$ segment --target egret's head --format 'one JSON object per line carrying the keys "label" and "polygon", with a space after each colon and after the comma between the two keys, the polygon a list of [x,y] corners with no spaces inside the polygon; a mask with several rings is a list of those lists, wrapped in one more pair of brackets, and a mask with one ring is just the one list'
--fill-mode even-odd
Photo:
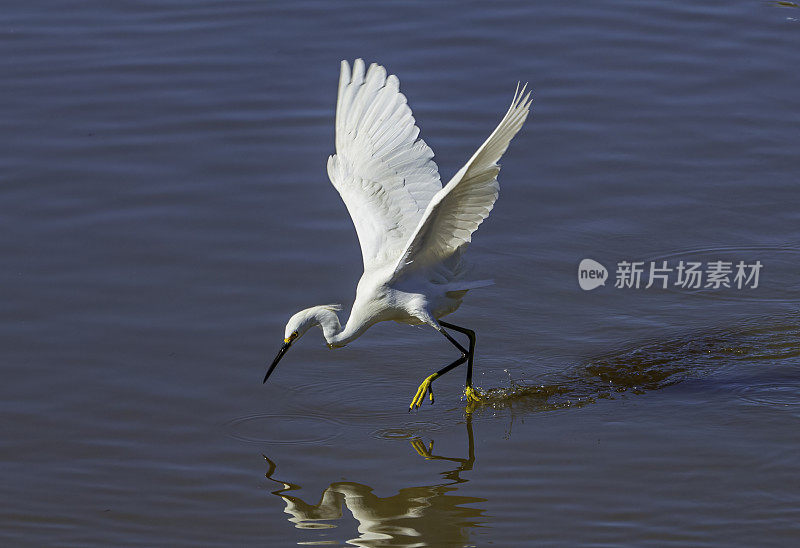
{"label": "egret's head", "polygon": [[339,320],[334,311],[342,309],[340,305],[323,305],[309,308],[296,313],[288,321],[285,328],[283,344],[265,376],[264,381],[265,383],[278,363],[294,342],[307,332],[312,326],[321,326],[326,333],[330,328],[339,328]]}
{"label": "egret's head", "polygon": [[316,315],[317,311],[320,307],[313,307],[298,312],[289,319],[286,325],[284,335],[284,343],[291,343],[306,333],[312,327],[320,323]]}

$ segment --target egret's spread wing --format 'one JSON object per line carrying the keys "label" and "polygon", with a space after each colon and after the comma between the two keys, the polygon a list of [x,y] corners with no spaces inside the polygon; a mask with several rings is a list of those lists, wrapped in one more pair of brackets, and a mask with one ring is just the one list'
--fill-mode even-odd
{"label": "egret's spread wing", "polygon": [[419,131],[405,97],[399,90],[399,81],[395,75],[388,76],[382,66],[373,63],[366,72],[363,60],[357,58],[351,71],[347,61],[342,61],[336,115],[336,154],[328,159],[328,173],[331,181],[341,196],[352,218],[360,242],[365,270],[398,260],[431,199],[442,187],[432,151],[418,135]]}
{"label": "egret's spread wing", "polygon": [[521,91],[517,90],[508,111],[498,126],[472,157],[432,199],[396,268],[395,277],[402,273],[439,263],[452,255],[462,246],[470,242],[472,234],[489,214],[498,196],[499,187],[497,177],[500,167],[497,163],[506,150],[510,141],[522,126],[528,115],[531,102],[529,93],[524,95],[525,87]]}

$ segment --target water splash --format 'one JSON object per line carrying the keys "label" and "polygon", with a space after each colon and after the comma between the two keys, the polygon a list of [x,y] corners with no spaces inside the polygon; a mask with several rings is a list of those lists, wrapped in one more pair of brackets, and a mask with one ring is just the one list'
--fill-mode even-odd
{"label": "water splash", "polygon": [[547,383],[531,384],[514,379],[509,375],[507,387],[477,389],[481,402],[467,406],[469,412],[479,408],[521,408],[526,411],[544,411],[585,406],[601,399],[615,399],[627,394],[640,394],[674,385],[688,378],[697,378],[729,368],[736,368],[738,363],[765,360],[779,362],[800,357],[800,322],[796,321],[760,327],[748,327],[699,335],[691,335],[666,341],[655,341],[593,358]]}

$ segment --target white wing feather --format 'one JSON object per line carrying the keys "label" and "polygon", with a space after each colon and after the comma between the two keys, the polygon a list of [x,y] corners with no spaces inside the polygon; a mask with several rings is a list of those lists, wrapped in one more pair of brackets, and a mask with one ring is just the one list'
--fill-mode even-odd
{"label": "white wing feather", "polygon": [[363,60],[354,61],[352,74],[348,62],[342,60],[336,114],[336,154],[329,158],[327,167],[330,180],[341,196],[351,216],[360,242],[365,271],[398,260],[433,196],[442,189],[437,167],[433,160],[433,153],[423,140],[418,138],[419,131],[405,97],[399,90],[399,81],[395,75],[387,76],[383,66],[372,64],[366,72]]}
{"label": "white wing feather", "polygon": [[498,126],[467,163],[430,201],[419,225],[407,244],[407,248],[395,270],[395,278],[418,269],[437,265],[453,255],[463,246],[471,241],[471,235],[489,214],[498,196],[499,186],[497,179],[500,167],[497,163],[506,150],[511,140],[522,126],[528,115],[531,102],[529,92],[526,96],[524,87],[515,93],[511,106]]}

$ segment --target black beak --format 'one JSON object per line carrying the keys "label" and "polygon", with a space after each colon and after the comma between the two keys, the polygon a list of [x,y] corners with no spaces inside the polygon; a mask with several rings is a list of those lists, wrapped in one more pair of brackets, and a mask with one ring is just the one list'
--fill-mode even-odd
{"label": "black beak", "polygon": [[290,347],[292,343],[290,342],[284,342],[279,351],[276,357],[269,368],[264,378],[263,383],[265,383],[279,362],[286,352]]}

